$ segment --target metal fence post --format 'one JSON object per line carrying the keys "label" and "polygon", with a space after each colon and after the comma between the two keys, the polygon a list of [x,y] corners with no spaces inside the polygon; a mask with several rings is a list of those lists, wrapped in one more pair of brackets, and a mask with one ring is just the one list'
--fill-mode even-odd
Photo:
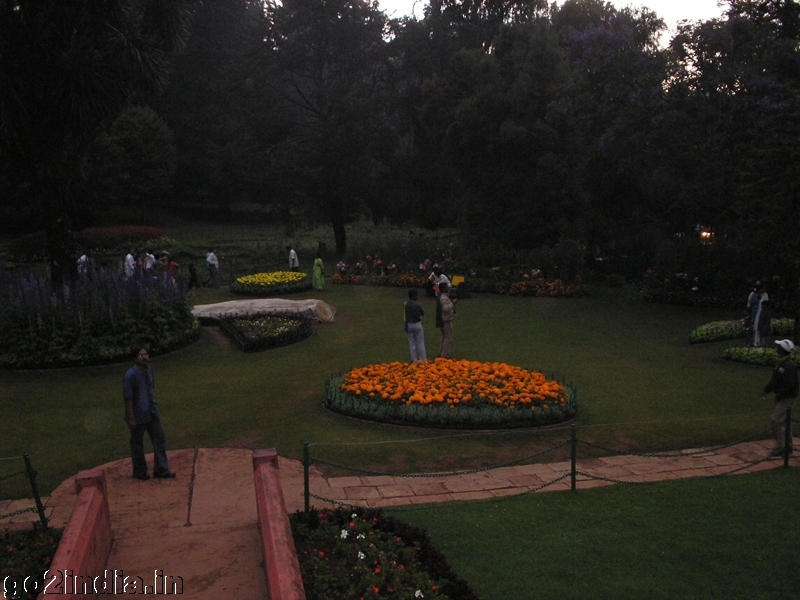
{"label": "metal fence post", "polygon": [[43,506],[36,481],[36,473],[33,468],[29,455],[26,451],[23,455],[25,463],[27,476],[30,482],[34,497],[35,502],[42,526],[46,529],[48,526],[47,519],[44,512],[44,506]]}
{"label": "metal fence post", "polygon": [[792,450],[791,418],[791,406],[787,408],[786,415],[785,428],[784,451],[784,468],[789,468],[789,460]]}
{"label": "metal fence post", "polygon": [[310,496],[309,477],[310,459],[309,442],[304,440],[303,445],[303,456],[304,478],[304,510],[307,514],[310,510]]}
{"label": "metal fence post", "polygon": [[576,491],[577,463],[577,446],[576,425],[573,421],[571,425],[571,489]]}

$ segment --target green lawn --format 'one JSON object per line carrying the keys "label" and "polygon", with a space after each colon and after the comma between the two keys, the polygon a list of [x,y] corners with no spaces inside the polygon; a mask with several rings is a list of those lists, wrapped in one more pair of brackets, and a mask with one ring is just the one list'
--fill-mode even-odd
{"label": "green lawn", "polygon": [[444,553],[454,570],[467,580],[482,600],[678,600],[784,600],[800,598],[800,511],[793,509],[800,494],[800,471],[779,469],[758,474],[709,479],[695,479],[636,486],[618,486],[573,492],[532,494],[498,501],[463,502],[392,509],[391,515],[427,529],[436,547]]}
{"label": "green lawn", "polygon": [[[458,304],[455,357],[511,363],[563,377],[579,386],[581,438],[629,449],[671,449],[734,441],[766,428],[770,406],[757,399],[770,370],[720,361],[716,345],[688,345],[688,334],[696,325],[731,314],[717,311],[639,303],[633,290],[597,289],[591,297],[576,299],[546,299],[477,295]],[[410,470],[445,470],[456,467],[483,466],[523,455],[566,438],[565,431],[536,431],[464,436],[449,432],[394,427],[357,421],[328,412],[321,404],[323,385],[329,375],[373,362],[409,359],[407,343],[401,327],[405,289],[329,285],[318,295],[337,309],[336,323],[319,325],[312,337],[299,344],[245,355],[206,332],[198,343],[169,355],[153,357],[157,392],[170,448],[221,446],[274,447],[283,455],[300,458],[303,440],[334,445],[314,447],[314,456],[348,464]],[[0,457],[30,452],[45,494],[78,470],[128,456],[126,428],[122,418],[121,382],[128,363],[78,369],[0,372]],[[439,333],[433,326],[434,301],[424,298],[428,353],[435,357]],[[0,497],[28,496],[23,479],[1,482]],[[201,290],[193,294],[195,304],[230,299],[225,290]]]}

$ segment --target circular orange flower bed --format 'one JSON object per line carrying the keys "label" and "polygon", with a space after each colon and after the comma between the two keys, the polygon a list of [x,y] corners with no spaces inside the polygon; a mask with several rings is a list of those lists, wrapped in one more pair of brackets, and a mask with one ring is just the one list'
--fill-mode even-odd
{"label": "circular orange flower bed", "polygon": [[541,373],[502,363],[487,363],[464,360],[437,359],[431,362],[377,364],[355,369],[342,376],[331,378],[326,385],[326,405],[337,412],[378,421],[420,425],[474,428],[529,426],[556,423],[570,418],[577,413],[577,394],[573,387],[548,379]]}

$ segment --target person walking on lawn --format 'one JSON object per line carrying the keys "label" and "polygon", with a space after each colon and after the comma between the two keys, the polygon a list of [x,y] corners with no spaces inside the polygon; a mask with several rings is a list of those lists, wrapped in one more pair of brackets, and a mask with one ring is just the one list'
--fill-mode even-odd
{"label": "person walking on lawn", "polygon": [[798,381],[797,366],[791,355],[796,346],[792,340],[785,339],[776,341],[779,359],[774,368],[771,380],[766,385],[761,396],[762,399],[766,399],[766,395],[772,391],[775,395],[775,406],[771,418],[771,425],[776,437],[776,445],[772,455],[777,456],[783,455],[787,451],[791,454],[793,450],[791,443],[791,422],[788,431],[789,447],[786,448],[786,414],[792,407],[800,392]]}
{"label": "person walking on lawn", "polygon": [[137,353],[135,360],[136,364],[125,373],[123,384],[123,395],[125,406],[125,418],[130,430],[130,444],[133,473],[133,477],[142,480],[149,479],[144,452],[144,432],[148,433],[154,449],[153,477],[158,478],[173,478],[177,475],[170,470],[166,453],[166,438],[154,395],[154,380],[153,371],[149,364],[149,355],[146,348],[141,348]]}

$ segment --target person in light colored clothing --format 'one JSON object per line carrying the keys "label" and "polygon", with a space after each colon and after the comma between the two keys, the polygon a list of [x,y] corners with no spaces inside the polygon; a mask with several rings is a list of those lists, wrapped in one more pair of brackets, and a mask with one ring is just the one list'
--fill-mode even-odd
{"label": "person in light colored clothing", "polygon": [[433,284],[434,291],[437,299],[440,293],[440,286],[445,283],[449,289],[450,287],[450,281],[448,277],[443,273],[441,268],[438,265],[433,267],[432,271],[428,277],[429,281]]}
{"label": "person in light colored clothing", "polygon": [[205,284],[215,288],[219,287],[218,278],[219,262],[216,253],[216,248],[212,248],[206,256],[206,263],[208,271],[208,277]]}
{"label": "person in light colored clothing", "polygon": [[130,278],[135,274],[136,270],[136,261],[133,255],[134,253],[133,249],[130,249],[129,253],[126,256],[123,264],[124,274],[126,278]]}
{"label": "person in light colored clothing", "polygon": [[297,254],[295,250],[291,246],[287,246],[286,249],[289,254],[289,267],[290,271],[295,272],[299,271],[299,262]]}
{"label": "person in light colored clothing", "polygon": [[404,314],[405,324],[404,331],[406,332],[410,348],[411,362],[423,361],[427,361],[424,337],[424,332],[422,324],[422,318],[424,315],[424,311],[418,300],[418,293],[416,289],[412,289],[408,291],[408,300],[404,305]]}
{"label": "person in light colored clothing", "polygon": [[442,336],[440,346],[439,357],[444,358],[452,358],[452,350],[454,339],[453,322],[455,311],[455,303],[449,298],[449,285],[442,282],[439,286],[439,296],[437,300],[436,322],[436,326],[441,329]]}
{"label": "person in light colored clothing", "polygon": [[315,255],[315,259],[313,264],[312,283],[314,290],[318,291],[322,291],[324,287],[324,266],[319,251]]}

